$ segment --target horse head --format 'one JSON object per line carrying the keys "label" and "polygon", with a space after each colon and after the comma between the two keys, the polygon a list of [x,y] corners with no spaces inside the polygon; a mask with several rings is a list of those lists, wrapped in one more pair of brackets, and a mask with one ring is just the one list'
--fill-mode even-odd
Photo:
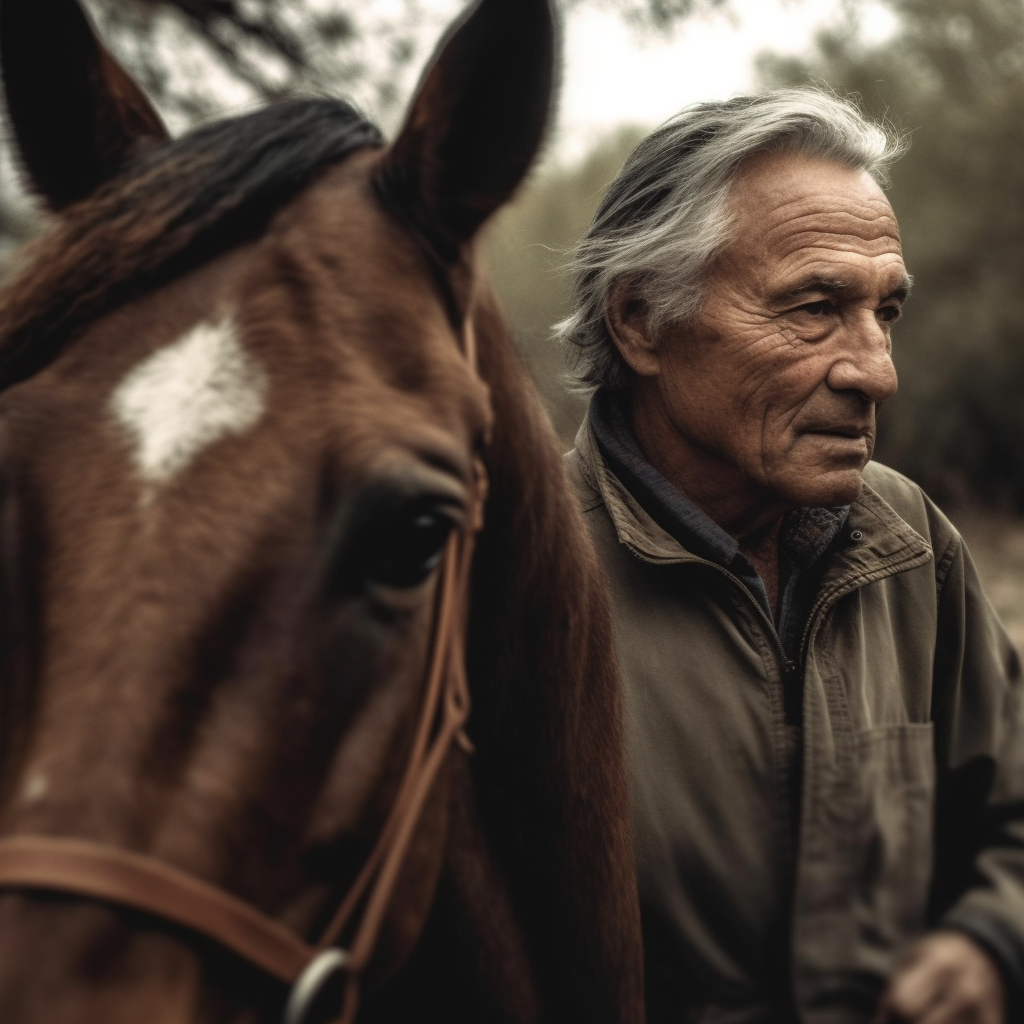
{"label": "horse head", "polygon": [[353,108],[327,99],[283,104],[170,139],[148,100],[105,49],[75,0],[1,0],[0,46],[9,111],[26,174],[54,217],[0,297],[0,1018],[12,1024],[240,1021],[388,1020],[428,1006],[454,1020],[639,1020],[638,944],[620,757],[617,695],[599,576],[561,472],[552,436],[518,365],[473,251],[479,229],[525,176],[545,129],[553,74],[553,27],[546,0],[482,0],[444,39],[391,146]]}

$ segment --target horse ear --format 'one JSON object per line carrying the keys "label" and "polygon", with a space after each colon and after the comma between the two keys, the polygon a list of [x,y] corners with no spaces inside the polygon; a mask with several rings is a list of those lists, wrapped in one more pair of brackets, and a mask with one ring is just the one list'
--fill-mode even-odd
{"label": "horse ear", "polygon": [[380,183],[387,200],[415,223],[445,258],[453,258],[485,220],[508,199],[525,175],[539,147],[549,117],[555,70],[555,26],[548,0],[479,0],[470,13],[452,27],[425,73],[400,132],[382,165]]}
{"label": "horse ear", "polygon": [[105,49],[76,0],[0,0],[0,55],[7,106],[17,146],[31,183],[54,210],[89,196],[97,187],[117,174],[124,164],[147,142],[169,138],[160,117],[135,82]]}

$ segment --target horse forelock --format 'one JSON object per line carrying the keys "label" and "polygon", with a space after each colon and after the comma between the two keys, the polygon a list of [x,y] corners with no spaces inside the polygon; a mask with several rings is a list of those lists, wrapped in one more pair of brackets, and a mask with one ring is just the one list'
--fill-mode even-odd
{"label": "horse forelock", "polygon": [[88,199],[70,209],[19,257],[24,269],[0,291],[0,389],[25,378],[42,368],[89,322],[132,297],[170,279],[262,232],[270,218],[307,186],[320,170],[339,162],[356,149],[383,144],[381,132],[346,103],[325,98],[285,103],[200,128],[168,144],[144,152],[117,178]]}

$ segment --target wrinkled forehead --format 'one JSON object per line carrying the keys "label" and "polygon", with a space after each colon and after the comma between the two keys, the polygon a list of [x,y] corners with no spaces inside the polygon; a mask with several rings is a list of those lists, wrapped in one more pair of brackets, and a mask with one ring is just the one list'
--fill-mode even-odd
{"label": "wrinkled forehead", "polygon": [[865,169],[848,167],[837,163],[801,154],[769,155],[756,157],[741,169],[730,191],[729,207],[733,220],[731,236],[734,243],[755,246],[763,253],[780,253],[817,239],[842,248],[848,244],[870,255],[900,251],[899,227],[890,203],[879,185]]}

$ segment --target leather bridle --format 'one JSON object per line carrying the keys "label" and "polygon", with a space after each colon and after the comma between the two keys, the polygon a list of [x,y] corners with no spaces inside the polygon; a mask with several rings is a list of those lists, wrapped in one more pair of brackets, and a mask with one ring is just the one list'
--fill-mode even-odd
{"label": "leather bridle", "polygon": [[[230,893],[151,856],[80,839],[51,836],[19,835],[0,839],[0,889],[57,891],[127,907],[184,927],[210,939],[290,987],[283,1024],[300,1024],[326,985],[341,984],[339,1024],[352,1024],[358,1007],[359,981],[371,958],[397,880],[420,815],[449,752],[456,743],[472,749],[464,731],[470,704],[463,652],[467,612],[466,601],[475,535],[482,525],[488,478],[479,457],[475,462],[476,489],[466,528],[450,536],[440,569],[422,705],[407,763],[392,805],[376,843],[334,915],[317,940],[309,942],[259,910]],[[463,349],[472,370],[476,370],[475,339],[470,318],[464,319]],[[353,937],[344,949],[338,944],[346,933]]]}

